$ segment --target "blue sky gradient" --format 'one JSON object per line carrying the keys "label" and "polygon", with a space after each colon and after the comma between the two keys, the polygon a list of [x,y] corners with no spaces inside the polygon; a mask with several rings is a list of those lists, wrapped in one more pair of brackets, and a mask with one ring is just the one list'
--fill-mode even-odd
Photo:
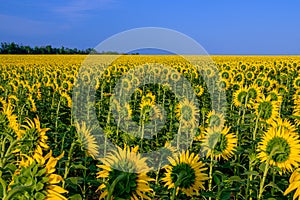
{"label": "blue sky gradient", "polygon": [[51,45],[55,47],[66,47],[83,49],[96,46],[102,41],[113,35],[133,28],[148,27],[159,27],[173,29],[189,36],[201,44],[209,54],[300,54],[300,1],[296,0],[212,0],[208,1],[200,0],[181,1],[177,0],[154,0],[150,1],[124,0],[51,0],[47,1],[29,0],[18,1],[14,0],[8,1],[0,0],[0,42],[15,42],[19,44],[34,46]]}

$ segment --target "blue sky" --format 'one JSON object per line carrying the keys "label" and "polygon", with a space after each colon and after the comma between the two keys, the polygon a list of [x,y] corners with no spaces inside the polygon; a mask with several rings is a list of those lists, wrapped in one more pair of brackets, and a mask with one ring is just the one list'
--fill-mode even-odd
{"label": "blue sky", "polygon": [[126,0],[50,0],[46,1],[36,0],[12,0],[8,1],[0,0],[0,42],[14,42],[25,45],[38,46],[49,44],[56,47],[64,46],[72,48],[76,47],[80,49],[97,46],[100,42],[117,33],[134,28],[147,27],[159,27],[173,29],[189,36],[194,39],[204,47],[209,54],[300,54],[300,1],[296,0],[192,0],[188,1],[170,0]]}

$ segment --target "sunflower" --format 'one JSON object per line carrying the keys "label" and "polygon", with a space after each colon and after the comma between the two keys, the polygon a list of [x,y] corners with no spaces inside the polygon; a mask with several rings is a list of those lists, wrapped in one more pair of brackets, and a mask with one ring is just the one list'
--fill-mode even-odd
{"label": "sunflower", "polygon": [[293,114],[294,120],[297,125],[300,125],[300,100],[296,97],[294,95],[294,103],[295,105],[293,107]]}
{"label": "sunflower", "polygon": [[254,103],[252,102],[256,102],[259,98],[260,99],[262,95],[261,88],[256,85],[250,85],[248,88],[248,98],[252,105]]}
{"label": "sunflower", "polygon": [[181,74],[177,72],[177,71],[173,69],[172,71],[171,69],[170,78],[171,80],[176,82],[180,80],[181,76]]}
{"label": "sunflower", "polygon": [[245,80],[244,75],[244,74],[240,72],[236,74],[235,75],[232,80],[233,80],[234,83],[239,83],[237,84],[243,85],[244,83],[244,78]]}
{"label": "sunflower", "polygon": [[149,110],[150,119],[153,120],[158,119],[162,120],[163,118],[163,112],[162,107],[156,105],[152,105],[150,111]]}
{"label": "sunflower", "polygon": [[276,87],[276,89],[280,95],[285,95],[289,93],[289,92],[288,88],[284,85],[280,84],[277,84]]}
{"label": "sunflower", "polygon": [[70,109],[72,106],[72,99],[69,94],[66,93],[68,92],[61,92],[61,97],[65,98],[66,100],[66,104]]}
{"label": "sunflower", "polygon": [[213,68],[209,67],[207,67],[204,73],[205,77],[207,78],[211,78],[215,76],[216,74],[216,73]]}
{"label": "sunflower", "polygon": [[184,151],[179,155],[175,156],[174,158],[170,157],[168,159],[170,164],[165,167],[166,170],[165,177],[162,178],[162,180],[169,189],[173,188],[176,190],[176,194],[178,194],[179,190],[186,194],[188,196],[192,197],[193,195],[198,193],[200,189],[204,189],[204,181],[208,180],[208,177],[206,173],[202,173],[208,168],[204,168],[204,164],[200,160],[199,156],[192,153],[190,154],[188,150],[185,153]]}
{"label": "sunflower", "polygon": [[21,186],[24,187],[28,186],[29,187],[27,191],[18,195],[16,199],[23,199],[25,195],[28,199],[28,196],[32,198],[29,199],[34,199],[39,198],[37,199],[60,200],[66,200],[68,199],[61,194],[69,192],[58,185],[63,179],[60,175],[53,173],[57,170],[55,167],[58,161],[63,157],[64,153],[57,157],[56,158],[52,156],[52,150],[47,155],[43,157],[41,151],[35,154],[34,158],[27,159],[30,162],[20,162],[20,167],[14,175],[12,181],[9,186],[9,191],[13,192],[15,188],[16,189]]}
{"label": "sunflower", "polygon": [[205,132],[205,135],[202,141],[203,143],[202,145],[204,153],[205,151],[207,152],[206,157],[213,156],[215,160],[220,160],[221,157],[226,160],[228,160],[233,154],[236,148],[237,144],[237,140],[236,136],[232,133],[228,133],[230,129],[230,128],[225,126],[223,129],[218,128],[214,127],[212,128],[208,127]]}
{"label": "sunflower", "polygon": [[47,150],[49,147],[47,143],[48,137],[46,134],[47,131],[51,129],[49,128],[43,128],[39,127],[41,126],[39,118],[37,117],[32,121],[31,119],[27,118],[26,117],[25,123],[26,121],[27,125],[22,125],[23,128],[25,128],[25,133],[23,136],[26,142],[26,145],[22,147],[25,148],[20,151],[26,154],[30,152],[34,151],[34,155],[35,154],[42,151],[42,149]]}
{"label": "sunflower", "polygon": [[294,102],[295,101],[299,99],[300,95],[300,89],[297,89],[294,94],[293,97]]}
{"label": "sunflower", "polygon": [[93,129],[88,127],[87,126],[85,122],[83,121],[80,125],[77,121],[77,123],[75,123],[75,126],[78,134],[78,138],[81,145],[88,153],[88,154],[92,156],[93,158],[94,159],[99,157],[99,147],[97,143],[96,139],[91,133]]}
{"label": "sunflower", "polygon": [[194,102],[190,101],[186,98],[184,100],[179,102],[177,105],[175,110],[176,116],[184,127],[196,127],[198,126],[199,116],[199,110],[195,104]]}
{"label": "sunflower", "polygon": [[150,170],[146,163],[147,158],[141,158],[141,154],[137,153],[135,149],[130,150],[129,146],[125,146],[124,149],[117,147],[117,150],[110,152],[107,157],[99,159],[104,163],[96,166],[103,170],[97,173],[97,178],[103,178],[107,179],[106,183],[101,184],[98,188],[98,190],[103,190],[99,198],[102,199],[109,195],[114,198],[131,199],[138,199],[138,197],[146,199],[151,199],[148,195],[152,190],[149,185],[149,181],[154,181],[154,179],[148,177],[146,173]]}
{"label": "sunflower", "polygon": [[155,104],[155,95],[153,95],[150,91],[146,96],[142,96],[141,104],[140,105],[141,109],[145,106],[150,106]]}
{"label": "sunflower", "polygon": [[262,83],[263,88],[267,91],[271,91],[274,87],[275,85],[276,87],[276,81],[272,80],[268,78],[265,78]]}
{"label": "sunflower", "polygon": [[[246,99],[247,99],[248,92],[247,88],[245,88],[241,87],[241,88],[234,92],[233,95],[233,103],[236,107],[240,107],[246,104]],[[247,104],[249,107],[250,105],[247,102]]]}
{"label": "sunflower", "polygon": [[217,81],[217,85],[220,89],[225,91],[226,90],[230,87],[230,85],[229,81],[225,79],[222,79]]}
{"label": "sunflower", "polygon": [[221,113],[219,113],[214,110],[210,111],[207,115],[207,119],[206,122],[209,126],[210,127],[216,127],[221,128],[223,127],[225,123],[225,119],[223,114]]}
{"label": "sunflower", "polygon": [[269,93],[268,91],[268,96],[272,97],[271,98],[271,101],[278,102],[280,105],[282,101],[282,94],[281,96],[275,88],[273,91],[272,89]]}
{"label": "sunflower", "polygon": [[294,171],[291,176],[289,180],[290,185],[289,186],[285,191],[284,194],[285,196],[292,191],[296,189],[296,191],[293,197],[293,200],[295,200],[298,196],[300,200],[300,169],[298,169]]}
{"label": "sunflower", "polygon": [[196,94],[198,97],[202,96],[203,92],[204,94],[204,89],[201,85],[197,85],[194,89]]}
{"label": "sunflower", "polygon": [[35,112],[37,111],[35,100],[33,99],[31,95],[28,95],[27,100],[29,101],[27,102],[30,106],[30,111]]}
{"label": "sunflower", "polygon": [[225,70],[221,72],[221,75],[222,79],[229,80],[231,79],[231,75],[230,71]]}
{"label": "sunflower", "polygon": [[271,100],[271,96],[265,97],[266,96],[262,96],[258,101],[258,102],[254,104],[255,112],[258,117],[262,120],[268,123],[268,124],[272,123],[272,121],[276,120],[279,116],[279,102],[275,101],[277,102]]}
{"label": "sunflower", "polygon": [[251,71],[248,71],[245,73],[245,77],[247,81],[251,81],[255,78],[255,74]]}
{"label": "sunflower", "polygon": [[298,77],[293,80],[293,84],[294,88],[299,89],[300,87],[300,77]]}
{"label": "sunflower", "polygon": [[123,91],[124,89],[124,93],[125,92],[131,91],[130,90],[132,87],[131,80],[130,80],[127,78],[123,78],[121,81],[121,86]]}
{"label": "sunflower", "polygon": [[282,120],[282,118],[278,118],[277,120],[272,122],[271,125],[273,127],[279,129],[281,128],[289,131],[290,132],[296,133],[297,131],[296,127],[287,119]]}
{"label": "sunflower", "polygon": [[255,84],[259,87],[261,87],[263,84],[263,78],[256,78],[254,81]]}
{"label": "sunflower", "polygon": [[298,134],[292,132],[287,129],[281,127],[277,128],[271,127],[265,133],[262,138],[262,141],[258,143],[257,151],[259,152],[257,157],[263,162],[270,160],[269,163],[272,166],[276,166],[282,170],[283,172],[288,171],[292,171],[294,167],[298,167],[300,160],[300,142]]}
{"label": "sunflower", "polygon": [[17,137],[17,139],[21,139],[23,134],[25,133],[25,131],[19,128],[22,126],[18,123],[17,116],[14,114],[13,113],[14,111],[12,105],[10,103],[6,103],[1,97],[0,99],[1,104],[2,102],[2,110],[3,114],[5,114],[8,121],[8,124],[11,129],[16,133]]}
{"label": "sunflower", "polygon": [[124,107],[121,107],[121,111],[120,112],[122,113],[120,113],[122,117],[128,120],[132,118],[132,110],[130,104],[126,102]]}

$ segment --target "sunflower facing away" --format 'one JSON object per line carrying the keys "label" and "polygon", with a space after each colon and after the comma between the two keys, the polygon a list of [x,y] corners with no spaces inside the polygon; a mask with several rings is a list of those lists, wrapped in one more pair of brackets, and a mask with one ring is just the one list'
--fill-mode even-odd
{"label": "sunflower facing away", "polygon": [[47,150],[49,147],[47,143],[48,137],[46,134],[46,132],[51,129],[49,128],[41,128],[41,125],[38,117],[33,120],[26,118],[26,121],[27,125],[22,125],[23,128],[25,128],[25,132],[22,137],[26,142],[26,145],[22,145],[21,152],[23,154],[25,154],[29,156],[34,156],[30,154],[32,151],[35,155],[38,152],[42,152],[42,150]]}
{"label": "sunflower facing away", "polygon": [[20,163],[21,168],[14,174],[12,181],[9,186],[9,191],[13,191],[19,187],[22,186],[28,187],[27,193],[23,193],[16,197],[19,199],[23,199],[25,195],[28,199],[28,195],[32,199],[62,200],[66,200],[68,199],[61,194],[69,192],[58,185],[63,179],[60,175],[53,173],[57,170],[55,167],[58,161],[63,157],[63,153],[56,158],[52,156],[52,152],[51,150],[46,156],[42,156],[42,151],[40,151],[34,155],[34,158],[30,158],[26,162]]}
{"label": "sunflower facing away", "polygon": [[179,102],[179,104],[177,104],[175,111],[176,112],[176,116],[180,121],[183,127],[188,127],[193,128],[198,126],[199,110],[195,104],[191,101],[189,101],[186,97],[184,100]]}
{"label": "sunflower facing away", "polygon": [[176,155],[174,158],[170,157],[168,159],[170,164],[165,167],[166,171],[166,176],[162,180],[169,189],[173,188],[176,189],[176,196],[180,190],[188,196],[192,196],[198,193],[200,189],[204,189],[204,181],[208,180],[208,176],[204,171],[208,168],[204,168],[204,164],[199,160],[199,156],[192,153],[190,154],[188,150],[185,152],[183,151],[180,155]]}
{"label": "sunflower facing away", "polygon": [[248,92],[247,88],[244,88],[242,87],[240,88],[236,91],[233,93],[233,103],[236,107],[240,107],[246,104],[246,100]]}
{"label": "sunflower facing away", "polygon": [[300,160],[300,142],[298,134],[292,132],[285,128],[281,127],[277,128],[272,127],[263,135],[261,143],[260,141],[257,149],[258,153],[258,157],[262,162],[266,162],[269,157],[270,161],[269,164],[272,166],[276,166],[282,170],[283,172],[288,171],[292,171],[294,167],[298,167]]}
{"label": "sunflower facing away", "polygon": [[11,129],[16,133],[17,137],[17,139],[21,139],[21,138],[25,131],[19,128],[21,127],[17,119],[17,115],[13,114],[14,109],[10,103],[6,103],[1,97],[0,100],[0,101],[2,105],[2,113],[5,114],[8,121],[8,124]]}
{"label": "sunflower facing away", "polygon": [[221,113],[219,113],[214,110],[210,111],[207,115],[207,119],[206,122],[209,126],[210,127],[217,127],[221,128],[223,127],[225,122],[224,115]]}
{"label": "sunflower facing away", "polygon": [[269,124],[276,120],[279,116],[279,109],[280,102],[271,100],[271,96],[266,96],[268,97],[262,96],[254,106],[256,115],[259,116],[260,119],[268,123]]}
{"label": "sunflower facing away", "polygon": [[106,182],[100,185],[97,190],[101,190],[100,200],[108,196],[115,198],[130,199],[137,199],[142,198],[147,199],[151,199],[148,195],[152,190],[149,185],[148,181],[154,181],[154,179],[148,177],[146,173],[150,170],[146,163],[147,158],[141,158],[141,156],[136,150],[136,148],[131,149],[129,147],[125,146],[124,150],[119,147],[113,152],[109,153],[107,157],[100,159],[103,164],[97,166],[103,170],[97,173],[97,178],[105,178]]}
{"label": "sunflower facing away", "polygon": [[99,147],[97,143],[96,138],[91,134],[92,128],[87,127],[86,123],[82,121],[81,126],[79,123],[75,123],[75,125],[77,132],[79,141],[84,149],[88,152],[88,154],[92,156],[93,158],[94,159],[98,157],[99,157]]}
{"label": "sunflower facing away", "polygon": [[232,133],[229,133],[230,128],[225,126],[223,129],[218,128],[214,127],[212,128],[208,127],[206,130],[205,135],[202,141],[202,145],[204,153],[205,152],[207,152],[206,157],[213,156],[215,160],[220,160],[221,157],[226,160],[228,160],[233,154],[236,148],[237,144],[237,140],[236,136]]}

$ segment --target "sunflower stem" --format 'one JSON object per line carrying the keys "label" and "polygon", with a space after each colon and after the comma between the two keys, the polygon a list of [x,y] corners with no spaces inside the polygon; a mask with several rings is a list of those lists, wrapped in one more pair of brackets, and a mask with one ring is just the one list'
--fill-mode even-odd
{"label": "sunflower stem", "polygon": [[243,107],[243,111],[242,120],[242,124],[244,124],[246,110],[248,101],[248,93],[247,93],[244,106]]}
{"label": "sunflower stem", "polygon": [[[73,150],[76,144],[75,140],[74,142],[72,142],[68,155],[68,159],[66,165],[65,165],[64,180],[67,178],[70,168],[71,161]],[[62,187],[65,188],[65,180],[62,184]]]}
{"label": "sunflower stem", "polygon": [[255,127],[253,133],[252,140],[255,141],[256,139],[256,133],[258,128],[258,124],[261,112],[261,110],[257,116],[255,124]]}
{"label": "sunflower stem", "polygon": [[0,182],[2,186],[3,190],[2,188],[3,197],[5,197],[7,194],[7,187],[6,183],[1,177],[0,175]]}
{"label": "sunflower stem", "polygon": [[266,163],[264,171],[262,181],[261,179],[260,185],[258,197],[258,200],[259,200],[263,197],[262,196],[264,189],[264,185],[265,181],[269,168],[269,163],[272,156],[269,156]]}
{"label": "sunflower stem", "polygon": [[177,138],[177,149],[179,149],[180,144],[181,130],[181,122],[178,129]]}
{"label": "sunflower stem", "polygon": [[[252,190],[251,188],[250,190],[250,184],[253,179],[253,175],[250,173],[248,176],[246,190],[246,200],[248,196],[248,192],[251,200],[252,199],[251,195],[253,191]],[[255,126],[252,137],[253,143],[256,139],[256,131],[257,133],[259,118],[261,113],[260,111],[257,117],[256,116]],[[251,159],[249,159],[249,172],[252,172],[253,170],[253,163]],[[255,142],[254,144],[254,150],[255,148]]]}
{"label": "sunflower stem", "polygon": [[266,161],[265,169],[264,170],[263,177],[260,183],[260,187],[258,197],[257,199],[259,200],[263,197],[262,196],[264,190],[264,186],[265,180],[267,176],[268,171],[270,167],[270,161],[272,158],[275,153],[276,155],[276,153],[278,149],[278,147],[274,147],[276,148],[273,148],[268,157]]}
{"label": "sunflower stem", "polygon": [[55,127],[55,131],[57,131],[58,125],[59,113],[61,100],[59,100],[57,107],[56,114]]}
{"label": "sunflower stem", "polygon": [[[210,158],[209,173],[209,192],[213,191],[212,190],[212,179],[213,165],[213,160],[214,162],[213,156],[213,152],[211,152]],[[209,197],[209,200],[213,199],[210,197]]]}

